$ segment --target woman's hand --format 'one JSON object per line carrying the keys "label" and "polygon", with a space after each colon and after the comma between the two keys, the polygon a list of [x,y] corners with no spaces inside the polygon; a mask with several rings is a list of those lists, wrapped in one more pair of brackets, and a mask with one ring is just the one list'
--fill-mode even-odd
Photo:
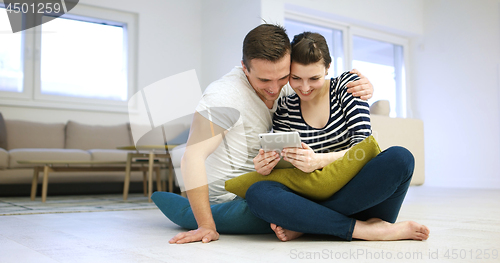
{"label": "woman's hand", "polygon": [[262,149],[260,149],[258,155],[253,159],[255,170],[259,173],[263,175],[269,175],[275,166],[276,166],[280,159],[279,154],[274,151],[266,152]]}
{"label": "woman's hand", "polygon": [[317,169],[323,168],[322,163],[322,158],[321,154],[317,154],[306,144],[302,142],[302,148],[284,148],[281,154],[285,160],[293,164],[297,168],[307,173],[311,172]]}

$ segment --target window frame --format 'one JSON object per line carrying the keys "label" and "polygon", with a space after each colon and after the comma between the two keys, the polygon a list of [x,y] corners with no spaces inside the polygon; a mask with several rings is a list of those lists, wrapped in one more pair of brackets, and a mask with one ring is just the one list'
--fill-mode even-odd
{"label": "window frame", "polygon": [[[287,10],[285,13],[285,19],[288,19],[320,26],[342,31],[342,35],[347,37],[343,38],[342,43],[344,47],[348,47],[349,44],[348,39],[349,26],[348,24],[330,20],[324,18],[320,18],[313,16],[293,11]],[[346,48],[344,48],[343,55],[344,59],[343,64],[344,69],[350,68],[350,64],[351,58],[349,53]]]}
{"label": "window frame", "polygon": [[[4,104],[3,101],[6,100],[17,100],[15,99],[24,100],[28,100],[32,97],[33,87],[32,85],[26,85],[33,82],[33,59],[32,46],[34,39],[34,34],[33,27],[25,31],[16,33],[21,35],[21,58],[23,70],[23,92],[16,92],[0,91],[0,104]],[[5,3],[0,2],[0,9],[6,9]],[[26,16],[23,16],[23,19],[26,19]],[[0,10],[2,12],[5,10]]]}
{"label": "window frame", "polygon": [[[397,117],[405,118],[410,115],[409,108],[409,91],[410,85],[409,66],[410,68],[409,60],[409,40],[405,38],[382,32],[364,28],[353,26],[351,26],[349,32],[348,38],[350,43],[348,47],[350,54],[352,54],[353,40],[352,41],[354,35],[362,37],[398,45],[403,47],[403,59],[402,57],[403,63],[399,61],[395,61],[395,64],[401,64],[404,69],[404,80],[397,77],[403,77],[402,72],[400,74],[396,74],[396,99],[399,103],[396,105],[391,105],[391,107],[395,107]],[[348,68],[352,68],[352,59],[350,59]],[[395,65],[395,71],[402,69],[396,65]]]}
{"label": "window frame", "polygon": [[[103,23],[108,25],[119,26],[123,26],[124,30],[124,48],[126,56],[125,59],[127,66],[127,91],[128,99],[123,101],[66,96],[50,95],[41,93],[41,73],[40,69],[41,59],[41,26],[34,27],[17,33],[22,34],[23,52],[22,56],[24,73],[23,92],[14,92],[0,91],[0,105],[42,108],[71,109],[96,111],[111,112],[128,112],[129,104],[128,100],[137,91],[137,70],[136,66],[137,44],[137,23],[138,19],[137,14],[133,13],[78,4],[70,12],[61,16],[65,18],[89,22]],[[5,4],[0,2],[0,7],[5,7]],[[36,19],[41,19],[41,16],[37,16]]]}
{"label": "window frame", "polygon": [[[373,29],[366,28],[332,20],[313,16],[298,12],[289,10],[285,10],[285,19],[297,21],[330,28],[342,31],[344,37],[343,41],[344,51],[344,68],[347,70],[352,69],[353,45],[353,35],[385,42],[402,46],[403,48],[403,54],[404,80],[396,80],[396,100],[398,101],[397,105],[391,105],[391,107],[396,107],[396,115],[403,118],[412,117],[410,92],[411,88],[410,83],[410,40],[404,37]],[[404,84],[404,87],[398,86],[398,82]]]}

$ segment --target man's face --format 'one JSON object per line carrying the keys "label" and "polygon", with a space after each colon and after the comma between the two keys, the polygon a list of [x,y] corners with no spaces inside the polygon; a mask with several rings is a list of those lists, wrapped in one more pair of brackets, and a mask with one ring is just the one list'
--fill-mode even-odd
{"label": "man's face", "polygon": [[290,55],[288,54],[280,60],[276,62],[272,62],[262,59],[254,59],[250,60],[249,65],[250,69],[246,68],[242,62],[244,72],[253,88],[257,94],[270,109],[274,102],[278,97],[283,86],[287,84],[290,71]]}

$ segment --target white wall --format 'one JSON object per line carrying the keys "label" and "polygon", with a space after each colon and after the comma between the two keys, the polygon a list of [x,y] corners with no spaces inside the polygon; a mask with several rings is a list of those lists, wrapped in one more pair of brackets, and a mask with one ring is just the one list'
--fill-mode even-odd
{"label": "white wall", "polygon": [[424,5],[424,32],[423,36],[413,40],[413,102],[415,115],[425,122],[426,184],[438,186],[496,188],[500,188],[500,144],[499,140],[500,130],[499,86],[500,42],[500,0],[425,0]]}
{"label": "white wall", "polygon": [[[138,14],[138,39],[137,70],[137,88],[141,89],[159,80],[190,69],[196,69],[199,79],[202,71],[201,56],[202,45],[201,36],[201,0],[165,1],[144,0],[139,2],[131,0],[82,0],[78,3],[130,12]],[[72,120],[84,123],[103,125],[121,123],[128,121],[128,113],[113,113],[73,110],[45,109],[24,107],[4,106],[0,105],[0,111],[6,119],[16,119],[46,122],[64,122]]]}
{"label": "white wall", "polygon": [[309,13],[317,17],[321,17],[335,20],[353,25],[362,26],[384,31],[390,33],[396,33],[404,35],[423,34],[423,15],[422,17],[423,4],[422,0],[347,0],[282,0],[285,4],[286,9],[292,11]]}
{"label": "white wall", "polygon": [[204,90],[211,82],[219,78],[230,71],[233,67],[241,65],[242,53],[242,45],[245,35],[252,29],[261,23],[260,12],[261,9],[259,1],[238,0],[209,0],[207,1],[202,1],[202,65],[203,70],[200,81],[201,88]]}

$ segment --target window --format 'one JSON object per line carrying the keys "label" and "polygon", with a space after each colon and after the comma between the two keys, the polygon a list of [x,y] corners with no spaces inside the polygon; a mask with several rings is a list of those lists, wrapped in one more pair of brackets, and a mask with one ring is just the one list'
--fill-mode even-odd
{"label": "window", "polygon": [[[0,34],[0,43],[2,43],[2,47],[0,50],[0,91],[15,92],[23,92],[23,55],[22,51],[23,43],[23,39],[21,34],[4,34]],[[11,31],[9,20],[5,9],[0,6],[0,32],[7,32]]]}
{"label": "window", "polygon": [[327,77],[333,77],[337,76],[344,71],[355,68],[368,78],[373,85],[375,90],[372,98],[368,101],[370,105],[379,100],[389,100],[391,108],[390,117],[407,117],[407,81],[406,74],[405,57],[407,57],[408,41],[403,38],[371,30],[356,27],[345,24],[336,23],[328,20],[319,19],[295,13],[287,13],[285,21],[285,26],[291,39],[295,35],[305,31],[317,32],[324,36],[330,49],[330,53],[332,57],[332,66],[335,70]]}
{"label": "window", "polygon": [[[79,4],[69,13],[55,19],[46,15],[36,18],[46,22],[37,27],[16,33],[0,34],[2,45],[0,52],[0,104],[12,105],[112,111],[127,112],[128,98],[135,92],[135,73],[134,66],[137,16],[129,13],[86,6]],[[11,31],[5,8],[0,7],[0,30],[6,32]],[[7,43],[6,49],[3,43]]]}
{"label": "window", "polygon": [[328,78],[335,77],[339,75],[344,71],[344,67],[343,40],[343,31],[320,26],[291,20],[286,20],[285,23],[287,34],[292,42],[294,36],[303,32],[307,31],[319,33],[324,36],[327,42],[329,49],[330,55],[332,59],[332,63],[330,67]]}
{"label": "window", "polygon": [[120,26],[113,26],[71,19],[60,18],[42,25],[40,68],[41,94],[49,94],[53,95],[105,99],[123,101],[127,101],[127,93],[126,64],[123,42],[124,28]]}
{"label": "window", "polygon": [[398,116],[405,117],[406,105],[403,98],[405,87],[405,75],[403,57],[403,46],[383,41],[376,40],[364,37],[352,35],[352,67],[357,69],[368,78],[376,90],[369,102],[374,102],[378,100],[389,100],[391,107],[390,117],[394,117]]}

